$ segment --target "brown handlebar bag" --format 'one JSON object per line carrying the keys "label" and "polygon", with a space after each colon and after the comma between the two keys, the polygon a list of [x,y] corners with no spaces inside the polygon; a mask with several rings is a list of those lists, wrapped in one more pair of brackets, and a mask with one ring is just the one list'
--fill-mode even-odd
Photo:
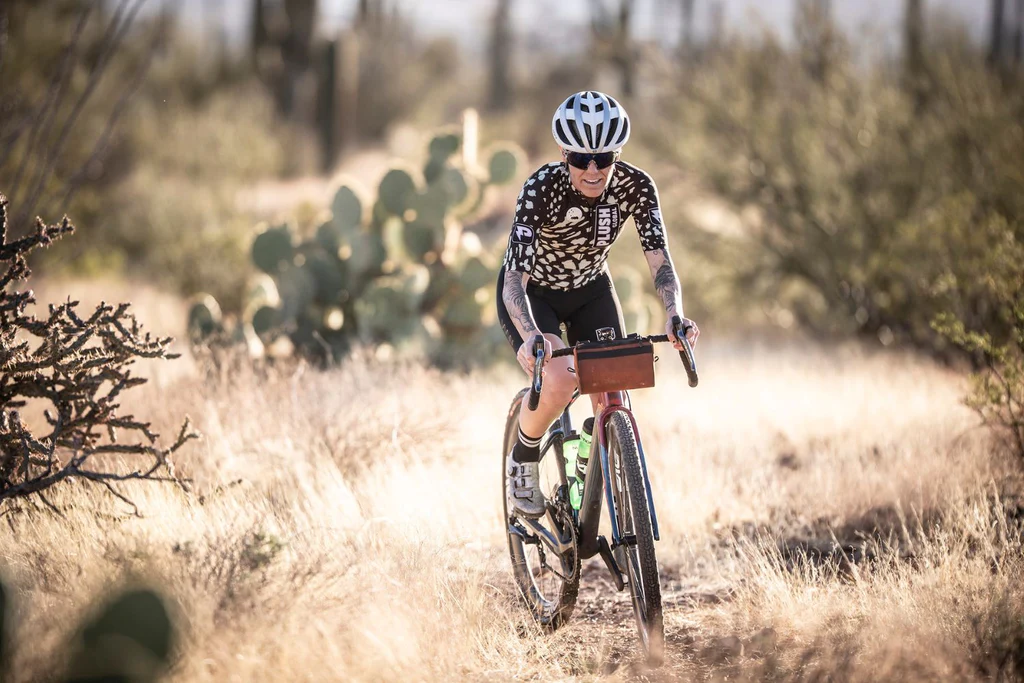
{"label": "brown handlebar bag", "polygon": [[581,394],[590,394],[653,387],[655,382],[653,344],[649,339],[627,338],[622,340],[591,342],[579,342],[574,349],[575,369]]}

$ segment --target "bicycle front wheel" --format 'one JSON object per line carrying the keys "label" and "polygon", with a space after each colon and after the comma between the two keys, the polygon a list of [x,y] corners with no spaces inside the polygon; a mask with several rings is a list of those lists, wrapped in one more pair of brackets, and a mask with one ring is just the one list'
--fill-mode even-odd
{"label": "bicycle front wheel", "polygon": [[[553,629],[565,623],[570,617],[576,604],[580,577],[580,560],[575,537],[574,521],[564,508],[559,505],[560,514],[549,514],[540,520],[552,533],[560,537],[568,535],[573,539],[570,549],[560,555],[544,543],[526,521],[518,519],[509,507],[506,494],[506,479],[505,458],[510,453],[518,438],[519,417],[528,389],[523,389],[514,399],[508,413],[502,451],[502,497],[509,552],[516,584],[527,606],[540,624]],[[541,469],[541,480],[546,493],[552,493],[549,487],[558,481],[556,472],[549,471],[558,465],[555,458],[548,456],[546,466]]]}
{"label": "bicycle front wheel", "polygon": [[635,438],[630,421],[623,413],[615,412],[608,422],[608,439],[609,459],[612,470],[611,482],[614,506],[622,542],[615,550],[615,559],[626,575],[642,647],[650,663],[657,664],[662,661],[664,648],[664,628],[660,580],[647,493]]}

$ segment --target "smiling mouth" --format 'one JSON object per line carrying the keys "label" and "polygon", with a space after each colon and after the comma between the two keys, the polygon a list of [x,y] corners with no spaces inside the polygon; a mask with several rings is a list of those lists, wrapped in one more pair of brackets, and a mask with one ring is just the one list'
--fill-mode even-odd
{"label": "smiling mouth", "polygon": [[583,184],[590,186],[596,186],[600,185],[603,181],[603,179],[591,180],[583,179]]}

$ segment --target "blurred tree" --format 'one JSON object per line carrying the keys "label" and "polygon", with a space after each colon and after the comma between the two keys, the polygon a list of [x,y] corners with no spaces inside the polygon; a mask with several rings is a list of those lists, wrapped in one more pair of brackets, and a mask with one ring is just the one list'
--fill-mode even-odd
{"label": "blurred tree", "polygon": [[317,0],[252,0],[251,52],[258,73],[274,94],[280,113],[288,119],[311,125],[313,121],[315,90],[315,76],[313,72],[313,44],[317,13]]}
{"label": "blurred tree", "polygon": [[513,44],[511,22],[511,0],[497,0],[495,11],[493,15],[489,50],[490,76],[488,106],[493,111],[506,110],[512,102],[511,56]]}
{"label": "blurred tree", "polygon": [[805,66],[818,82],[826,82],[833,64],[837,58],[835,51],[841,41],[837,41],[837,32],[833,20],[831,8],[831,0],[798,0],[795,14],[794,31],[800,51],[804,58]]}
{"label": "blurred tree", "polygon": [[458,53],[451,39],[436,39],[430,42],[418,40],[415,28],[400,9],[400,3],[395,0],[359,0],[352,26],[342,30],[336,39],[320,51],[319,89],[320,99],[317,108],[317,125],[323,146],[325,168],[332,168],[343,150],[361,140],[379,141],[395,121],[412,112],[440,86],[446,83],[458,66]]}
{"label": "blurred tree", "polygon": [[725,12],[723,0],[712,0],[710,7],[710,37],[709,42],[712,47],[716,47],[724,41],[725,37]]}
{"label": "blurred tree", "polygon": [[632,42],[631,31],[634,4],[629,0],[619,0],[617,7],[609,7],[604,0],[590,0],[592,33],[596,47],[596,53],[604,56],[619,70],[621,92],[616,95],[623,97],[631,97],[635,90],[635,72],[637,60],[635,48]]}
{"label": "blurred tree", "polygon": [[[742,237],[737,239],[730,266],[736,270],[736,292],[746,298],[759,291],[767,309],[783,310],[790,321],[827,333],[858,331],[887,343],[904,342],[927,349],[949,349],[929,325],[938,312],[950,311],[970,330],[985,330],[998,345],[1008,338],[1007,322],[993,290],[1020,276],[1024,239],[1024,176],[1020,171],[1024,150],[1024,79],[1004,79],[986,67],[984,55],[961,30],[936,23],[923,43],[927,97],[920,108],[905,83],[884,64],[868,70],[838,34],[825,81],[800,64],[817,63],[817,43],[805,42],[796,53],[769,39],[755,46],[736,43],[699,66],[705,71],[683,81],[661,129],[653,131],[666,154],[677,153],[680,166],[701,169],[702,176],[744,216]],[[717,246],[730,243],[729,236],[715,235]],[[677,130],[692,131],[686,140],[677,135]]]}
{"label": "blurred tree", "polygon": [[[115,148],[117,126],[149,70],[150,65],[170,34],[170,23],[166,14],[152,25],[150,36],[125,46],[144,0],[119,0],[110,16],[93,16],[95,4],[84,0],[67,0],[47,5],[21,0],[3,0],[0,21],[15,37],[17,45],[0,65],[0,81],[5,85],[4,106],[0,110],[0,181],[22,208],[10,220],[16,229],[26,229],[40,202],[45,199],[63,212],[82,185],[113,181],[110,160]],[[40,37],[67,36],[58,50],[55,42],[40,42]],[[2,43],[9,42],[9,34],[0,34]]]}
{"label": "blurred tree", "polygon": [[681,29],[680,42],[679,40],[681,54],[688,58],[692,57],[694,50],[693,20],[694,16],[694,8],[695,0],[680,0],[682,7]]}
{"label": "blurred tree", "polygon": [[926,77],[925,72],[926,64],[924,54],[924,37],[923,0],[906,0],[904,22],[904,74],[907,88],[913,95],[917,109],[923,106],[923,100],[925,96]]}
{"label": "blurred tree", "polygon": [[9,12],[6,0],[0,2],[0,68],[2,68],[8,37],[8,26],[9,22],[8,17],[8,12]]}
{"label": "blurred tree", "polygon": [[1004,29],[1005,0],[992,0],[990,39],[989,62],[994,64],[1001,61],[1003,49]]}
{"label": "blurred tree", "polygon": [[1017,0],[1017,30],[1014,39],[1014,60],[1020,63],[1024,60],[1024,0]]}
{"label": "blurred tree", "polygon": [[251,10],[250,33],[250,54],[253,68],[258,70],[260,63],[260,52],[265,46],[269,44],[269,35],[266,25],[266,16],[267,12],[266,7],[267,0],[252,0]]}

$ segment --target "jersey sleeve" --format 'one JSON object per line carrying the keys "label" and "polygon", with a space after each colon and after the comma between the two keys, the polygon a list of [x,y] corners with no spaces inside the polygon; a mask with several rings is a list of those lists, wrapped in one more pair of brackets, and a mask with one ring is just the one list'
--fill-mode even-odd
{"label": "jersey sleeve", "polygon": [[549,167],[544,166],[527,179],[517,199],[516,208],[503,266],[506,272],[515,271],[529,274],[533,270],[539,234],[544,221],[547,203]]}
{"label": "jersey sleeve", "polygon": [[652,178],[647,173],[640,171],[636,183],[636,201],[633,213],[633,217],[643,250],[648,251],[666,248],[666,236],[661,212],[660,201],[657,188]]}

